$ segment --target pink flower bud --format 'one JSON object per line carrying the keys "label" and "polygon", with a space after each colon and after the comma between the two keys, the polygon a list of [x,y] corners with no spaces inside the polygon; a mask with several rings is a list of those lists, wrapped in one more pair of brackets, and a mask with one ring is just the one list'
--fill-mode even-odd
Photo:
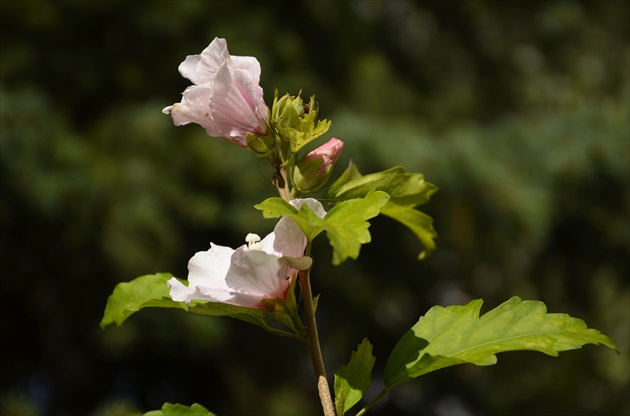
{"label": "pink flower bud", "polygon": [[333,168],[341,153],[344,144],[340,139],[333,138],[326,143],[310,152],[297,163],[293,172],[293,182],[296,188],[303,192],[313,192],[318,190],[325,185],[328,180]]}
{"label": "pink flower bud", "polygon": [[179,66],[180,74],[194,83],[184,91],[181,102],[163,109],[163,113],[171,115],[176,126],[195,123],[202,126],[210,136],[224,138],[242,147],[247,147],[246,137],[248,132],[265,135],[267,131],[267,123],[268,111],[263,99],[263,91],[259,84],[261,70],[259,62],[253,57],[233,56],[229,54],[226,41],[217,37],[198,55],[188,56]]}
{"label": "pink flower bud", "polygon": [[335,164],[339,157],[343,148],[344,142],[336,138],[332,138],[326,143],[308,153],[304,159],[304,163],[311,160],[321,160],[321,164],[316,174],[319,176],[323,174]]}

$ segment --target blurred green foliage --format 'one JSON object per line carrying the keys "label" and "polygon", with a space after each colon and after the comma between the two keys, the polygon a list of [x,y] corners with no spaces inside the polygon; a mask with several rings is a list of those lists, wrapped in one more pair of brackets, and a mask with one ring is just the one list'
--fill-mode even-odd
{"label": "blurred green foliage", "polygon": [[206,136],[199,126],[176,127],[160,110],[176,101],[188,82],[176,72],[185,55],[199,53],[216,35],[227,39],[232,54],[256,56],[262,64],[262,84],[269,105],[274,91],[317,95],[323,117],[333,121],[330,133],[346,142],[340,168],[352,158],[364,174],[399,164],[441,187],[426,209],[434,218],[439,237],[435,255],[417,263],[418,243],[404,228],[384,217],[372,221],[373,243],[363,247],[360,259],[334,268],[324,239],[315,245],[314,291],[322,293],[318,310],[325,357],[330,377],[364,336],[375,346],[375,388],[380,387],[385,357],[405,330],[433,305],[463,304],[473,298],[484,298],[488,309],[514,295],[546,302],[550,312],[567,312],[612,337],[622,354],[591,347],[552,358],[525,353],[505,354],[493,368],[465,366],[441,371],[395,389],[373,414],[530,414],[629,414],[630,240],[629,3],[624,1],[386,1],[382,0],[261,2],[229,1],[6,1],[0,2],[0,174],[2,197],[0,201],[3,368],[0,378],[1,414],[129,414],[161,408],[163,402],[199,403],[218,414],[318,414],[319,408],[307,350],[244,323],[223,319],[206,319],[166,310],[143,311],[120,328],[98,329],[105,303],[115,284],[143,274],[166,271],[185,278],[187,261],[194,252],[207,249],[210,241],[237,246],[248,232],[266,233],[275,225],[252,207],[273,193],[268,166],[235,146]]}

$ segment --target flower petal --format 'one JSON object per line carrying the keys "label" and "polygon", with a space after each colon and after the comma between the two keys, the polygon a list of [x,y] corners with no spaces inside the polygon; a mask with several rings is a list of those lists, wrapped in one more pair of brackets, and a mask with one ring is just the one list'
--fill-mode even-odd
{"label": "flower petal", "polygon": [[[212,99],[209,104],[220,137],[230,138],[236,144],[246,147],[246,136],[249,131],[259,134],[266,134],[267,115],[266,108],[262,99],[262,89],[259,97],[254,97],[249,89],[252,85],[244,86],[234,80],[233,75],[230,71],[228,65],[222,65],[217,72],[214,80]],[[247,83],[248,74],[240,72],[236,75],[242,82]],[[265,108],[264,118],[259,117],[260,107]]]}
{"label": "flower petal", "polygon": [[[273,242],[273,249],[284,256],[291,257],[303,257],[306,244],[306,237],[300,228],[294,220],[288,217],[282,217],[274,229],[275,239]],[[304,199],[296,199],[289,202],[299,210],[304,203],[320,218],[325,218],[326,212],[321,203],[315,199],[310,198]]]}
{"label": "flower petal", "polygon": [[190,55],[180,64],[178,69],[181,75],[197,85],[203,84],[212,81],[221,64],[230,58],[225,39],[220,38],[216,38],[198,55]]}
{"label": "flower petal", "polygon": [[[170,111],[174,124],[178,126],[190,123],[196,123],[202,126],[210,136],[220,137],[218,128],[210,111],[209,102],[212,98],[213,90],[211,84],[206,85],[189,87],[184,91],[181,103],[177,103],[170,107]],[[168,106],[163,112],[169,110]]]}
{"label": "flower petal", "polygon": [[268,110],[264,102],[262,89],[259,84],[261,70],[259,62],[253,57],[229,56],[226,39],[216,38],[198,55],[190,55],[179,65],[179,72],[195,84],[187,88],[180,103],[164,108],[163,113],[171,114],[176,125],[199,123],[210,136],[225,138],[242,147],[247,147],[247,134],[251,132],[260,135],[265,135],[267,131]]}
{"label": "flower petal", "polygon": [[253,307],[264,298],[284,298],[292,273],[286,262],[279,257],[261,250],[252,249],[242,246],[235,251],[232,257],[230,266],[225,279],[227,285],[235,291],[234,303],[242,306]]}
{"label": "flower petal", "polygon": [[188,268],[189,272],[188,277],[189,286],[187,288],[177,280],[173,282],[169,281],[170,293],[172,299],[176,301],[185,301],[190,304],[191,300],[203,300],[215,302],[228,302],[234,298],[234,291],[226,284],[225,277],[230,266],[231,262],[231,258],[234,252],[233,248],[211,244],[211,248],[207,251],[203,252],[197,252],[189,261]]}

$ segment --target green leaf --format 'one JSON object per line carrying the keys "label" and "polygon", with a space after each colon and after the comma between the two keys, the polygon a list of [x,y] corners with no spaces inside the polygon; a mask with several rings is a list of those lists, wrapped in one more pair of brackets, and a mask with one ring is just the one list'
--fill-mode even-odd
{"label": "green leaf", "polygon": [[395,167],[384,171],[362,176],[352,162],[345,172],[332,184],[324,197],[328,201],[340,201],[350,198],[360,197],[373,189],[385,192],[391,196],[389,202],[381,209],[381,213],[403,224],[413,232],[423,245],[424,249],[419,255],[419,259],[425,258],[435,250],[435,244],[434,240],[437,236],[431,217],[413,208],[429,201],[430,197],[437,191],[437,187],[425,181],[423,175],[419,173],[407,173],[403,167]]}
{"label": "green leaf", "polygon": [[307,239],[311,242],[323,229],[321,223],[321,219],[314,214],[306,205],[303,205],[299,211],[286,201],[278,197],[273,197],[253,206],[257,209],[261,210],[264,218],[277,218],[283,216],[287,216],[293,219],[298,225],[304,233]]}
{"label": "green leaf", "polygon": [[351,199],[340,203],[333,207],[323,219],[317,217],[304,203],[299,212],[287,202],[279,198],[270,198],[254,206],[262,211],[265,218],[273,218],[285,215],[295,220],[305,234],[308,240],[312,241],[321,231],[326,230],[329,241],[333,249],[333,264],[339,265],[348,258],[356,259],[359,254],[360,246],[371,241],[371,237],[368,229],[370,224],[367,220],[378,215],[381,208],[389,201],[389,196],[384,192],[371,190],[362,198]]}
{"label": "green leaf", "polygon": [[372,189],[387,192],[390,196],[390,202],[398,205],[409,206],[416,206],[428,202],[430,198],[437,190],[436,186],[424,180],[424,176],[419,173],[407,173],[404,168],[399,166],[383,171],[362,176],[352,164],[345,173],[333,184],[324,197],[326,199],[340,200],[363,197]]}
{"label": "green leaf", "polygon": [[335,398],[335,404],[337,415],[340,416],[344,414],[360,400],[369,387],[371,380],[371,372],[376,359],[372,354],[372,346],[366,338],[358,346],[357,351],[353,351],[349,362],[347,366],[342,365],[335,374],[334,384]]}
{"label": "green leaf", "polygon": [[331,184],[324,198],[332,197],[337,194],[337,193],[341,187],[350,181],[361,177],[362,176],[354,163],[351,160],[347,169]]}
{"label": "green leaf", "polygon": [[209,411],[199,404],[195,403],[189,407],[179,404],[175,404],[165,403],[160,410],[149,411],[143,415],[146,416],[215,416],[215,414]]}
{"label": "green leaf", "polygon": [[328,213],[323,221],[323,227],[327,232],[327,236],[333,249],[333,253],[332,264],[337,265],[343,263],[348,257],[355,259],[358,257],[361,245],[371,242],[371,236],[368,230],[370,224],[366,221],[378,215],[382,207],[386,204],[389,199],[388,193],[372,190],[363,198],[352,199],[343,202],[333,207]]}
{"label": "green leaf", "polygon": [[424,374],[453,365],[469,363],[481,366],[492,365],[497,362],[496,354],[504,351],[527,350],[538,351],[551,356],[557,356],[559,351],[577,349],[586,344],[603,344],[615,350],[612,340],[595,329],[588,329],[583,321],[565,314],[547,313],[545,304],[538,301],[522,301],[519,297],[514,297],[480,317],[478,316],[483,300],[475,300],[464,306],[433,307],[401,338],[388,358],[385,369],[385,384],[387,389]]}
{"label": "green leaf", "polygon": [[381,214],[385,215],[403,224],[413,232],[423,245],[424,249],[419,255],[417,259],[421,260],[425,258],[429,255],[437,248],[434,240],[438,236],[433,226],[433,219],[428,215],[411,207],[394,204],[388,202],[381,210]]}
{"label": "green leaf", "polygon": [[167,281],[174,276],[168,273],[157,273],[159,274],[141,276],[129,282],[119,283],[114,289],[113,293],[108,298],[103,318],[100,324],[101,329],[113,323],[119,326],[131,315],[141,309],[147,307],[160,307],[183,308],[180,303],[172,301],[169,297],[169,290]]}
{"label": "green leaf", "polygon": [[[157,273],[159,274],[141,276],[129,282],[118,283],[113,292],[108,298],[103,318],[100,324],[102,328],[114,323],[119,326],[130,316],[141,309],[149,307],[172,308],[181,309],[195,314],[209,316],[227,316],[255,324],[268,330],[269,326],[266,320],[266,312],[261,309],[255,309],[220,303],[200,301],[196,301],[190,306],[183,302],[176,302],[170,299],[167,281],[174,276],[168,273]],[[186,284],[186,281],[181,281]]]}

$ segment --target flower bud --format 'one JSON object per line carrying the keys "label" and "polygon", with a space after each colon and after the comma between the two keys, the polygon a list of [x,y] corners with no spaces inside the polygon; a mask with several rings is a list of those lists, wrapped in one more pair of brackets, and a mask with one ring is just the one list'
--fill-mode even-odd
{"label": "flower bud", "polygon": [[271,135],[262,136],[254,133],[247,133],[246,138],[247,147],[255,154],[259,157],[263,158],[268,156],[275,148],[275,137]]}
{"label": "flower bud", "polygon": [[321,188],[328,180],[333,168],[341,153],[344,143],[337,138],[333,138],[326,143],[310,152],[297,163],[293,172],[293,182],[298,190],[305,192],[314,192]]}
{"label": "flower bud", "polygon": [[312,96],[308,104],[304,103],[300,95],[296,97],[287,94],[278,99],[276,90],[276,95],[272,106],[270,123],[283,143],[290,145],[290,153],[297,153],[302,147],[323,134],[329,129],[331,123],[327,120],[317,120],[318,112],[318,104]]}

